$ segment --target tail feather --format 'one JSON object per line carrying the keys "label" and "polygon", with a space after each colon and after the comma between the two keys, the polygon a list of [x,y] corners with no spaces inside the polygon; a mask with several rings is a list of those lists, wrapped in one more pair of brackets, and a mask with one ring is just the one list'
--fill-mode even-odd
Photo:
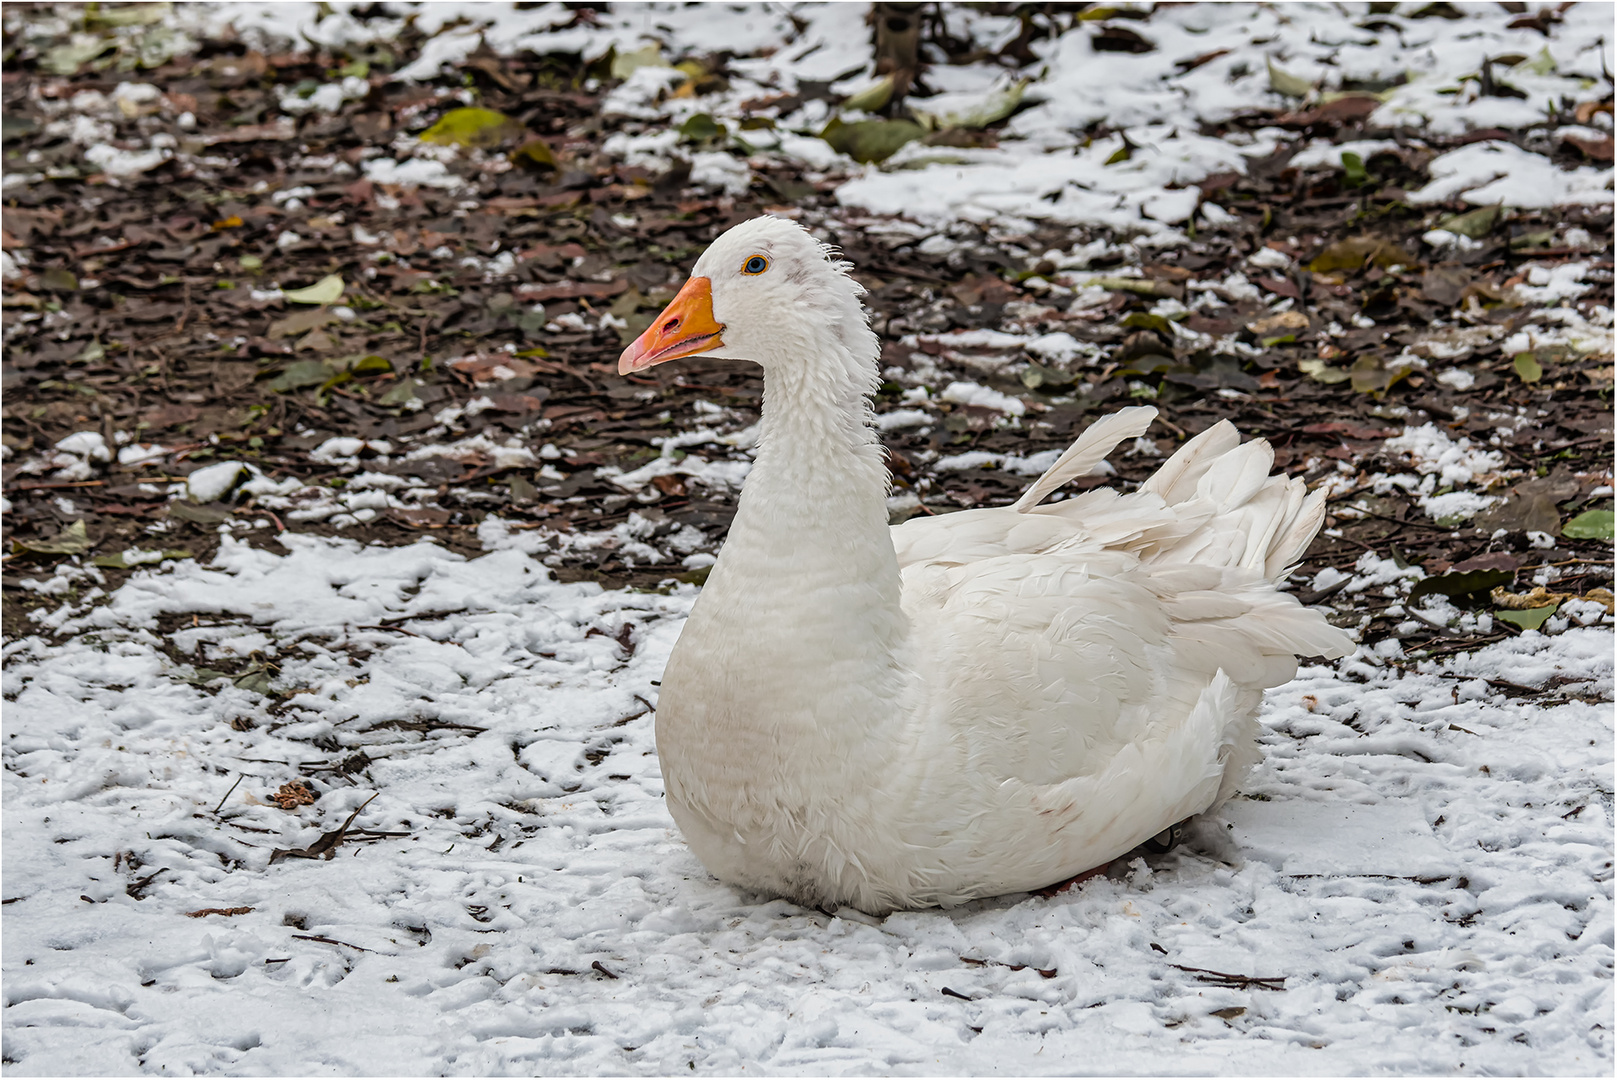
{"label": "tail feather", "polygon": [[1239,445],[1240,436],[1233,424],[1224,419],[1188,441],[1174,454],[1142,485],[1140,489],[1159,495],[1170,505],[1185,501],[1196,493],[1199,482],[1213,462]]}
{"label": "tail feather", "polygon": [[1136,552],[1142,560],[1157,566],[1186,563],[1251,570],[1273,582],[1301,559],[1323,522],[1325,505],[1322,493],[1309,494],[1299,479],[1273,475],[1274,451],[1263,438],[1242,442],[1239,431],[1225,419],[1189,440],[1131,495],[1100,488],[1058,504],[1039,506],[1043,499],[1067,482],[1090,471],[1125,439],[1143,434],[1157,414],[1153,407],[1130,407],[1096,421],[1022,496],[1012,508],[1020,513],[1063,518],[1081,526],[1085,541]]}
{"label": "tail feather", "polygon": [[1087,428],[1068,449],[1021,497],[1012,507],[1023,514],[1029,512],[1045,498],[1070,480],[1087,473],[1103,460],[1122,440],[1143,435],[1157,415],[1157,409],[1147,406],[1126,408],[1103,418]]}

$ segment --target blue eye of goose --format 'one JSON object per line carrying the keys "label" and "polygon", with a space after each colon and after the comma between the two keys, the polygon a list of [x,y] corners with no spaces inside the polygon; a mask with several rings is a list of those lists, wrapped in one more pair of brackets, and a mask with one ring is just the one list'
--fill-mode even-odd
{"label": "blue eye of goose", "polygon": [[753,255],[745,262],[742,273],[753,275],[761,274],[767,270],[769,265],[769,260],[761,255]]}

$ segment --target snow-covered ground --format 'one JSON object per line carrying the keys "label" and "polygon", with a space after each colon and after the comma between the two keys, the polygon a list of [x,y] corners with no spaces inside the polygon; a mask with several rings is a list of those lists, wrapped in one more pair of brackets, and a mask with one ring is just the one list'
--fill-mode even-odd
{"label": "snow-covered ground", "polygon": [[[109,597],[81,577],[45,634],[7,647],[4,854],[5,1055],[10,1073],[715,1073],[1412,1072],[1597,1073],[1611,1069],[1611,764],[1609,631],[1571,627],[1551,639],[1532,632],[1440,666],[1360,655],[1334,671],[1314,667],[1271,696],[1264,715],[1267,759],[1224,813],[1201,822],[1184,848],[1050,897],[1016,895],[947,912],[831,916],[718,885],[684,848],[663,805],[651,731],[657,679],[695,591],[617,592],[549,582],[544,566],[515,549],[466,560],[426,543],[392,550],[290,535],[285,555],[227,542],[209,568],[187,561],[141,572]],[[276,849],[306,849],[359,813],[330,860],[275,856]],[[319,801],[281,810],[271,796],[302,777]],[[1516,701],[1484,680],[1502,672],[1544,694]]]}
{"label": "snow-covered ground", "polygon": [[[314,1073],[1608,1073],[1612,1072],[1612,620],[1588,603],[1481,652],[1413,663],[1391,641],[1271,693],[1264,717],[1267,758],[1224,812],[1197,824],[1183,848],[1062,892],[875,919],[816,912],[719,886],[686,851],[663,805],[651,733],[660,670],[697,591],[610,592],[549,581],[537,534],[484,529],[489,553],[469,561],[428,543],[392,550],[284,533],[284,553],[226,540],[214,561],[154,563],[108,595],[95,568],[67,565],[33,583],[62,606],[4,649],[3,1061],[15,1075],[147,1072]],[[1449,21],[1407,3],[1369,31],[1363,5],[1164,7],[1139,27],[1159,48],[1141,56],[1093,52],[1086,27],[1037,47],[1027,100],[992,150],[910,146],[882,167],[857,165],[812,136],[829,118],[823,100],[800,105],[748,154],[703,150],[691,161],[693,182],[725,187],[759,161],[786,158],[831,178],[848,213],[910,215],[919,237],[955,218],[1013,224],[1019,216],[1113,223],[1145,245],[1176,243],[1199,213],[1193,181],[1298,137],[1275,128],[1241,146],[1197,134],[1200,124],[1283,101],[1269,66],[1325,91],[1410,70],[1411,81],[1383,92],[1384,122],[1419,133],[1537,125],[1540,153],[1486,139],[1433,161],[1431,198],[1528,206],[1610,200],[1611,169],[1554,166],[1560,103],[1611,68],[1611,5],[1577,5],[1545,36],[1490,3]],[[629,52],[655,45],[611,102],[646,125],[613,151],[652,169],[683,153],[667,131],[699,111],[730,121],[746,100],[830,78],[846,94],[871,78],[863,4],[804,8],[622,7],[596,27],[553,30],[573,17],[562,5],[387,5],[444,28],[401,75],[427,81],[477,48]],[[340,43],[387,37],[388,19],[356,19],[345,4],[180,8],[197,38],[230,20],[241,34]],[[727,48],[743,55],[779,45],[774,56],[743,57],[723,96],[666,98],[668,62]],[[1465,479],[1417,427],[1399,437],[1417,475],[1462,487],[1495,467],[1477,447]],[[1003,67],[941,68],[939,87],[968,105],[1004,88]],[[1483,56],[1511,55],[1520,98],[1478,98],[1475,78]],[[1370,557],[1344,592],[1409,589],[1413,575]],[[958,10],[957,32],[1000,45],[1016,22]],[[287,856],[338,830],[355,815],[330,859]],[[1083,127],[1103,117],[1122,130],[1081,147]],[[91,447],[65,450],[63,468],[95,468]],[[740,478],[746,462],[696,459],[698,465]],[[340,81],[302,102],[344,101]],[[1232,50],[1181,73],[1175,62]],[[1124,137],[1141,150],[1109,166]]]}

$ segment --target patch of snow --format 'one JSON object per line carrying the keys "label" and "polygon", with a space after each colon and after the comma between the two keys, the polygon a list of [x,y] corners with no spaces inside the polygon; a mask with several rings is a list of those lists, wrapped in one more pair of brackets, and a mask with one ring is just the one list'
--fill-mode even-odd
{"label": "patch of snow", "polygon": [[1021,400],[972,382],[951,382],[939,396],[940,400],[958,404],[992,409],[1013,416],[1022,416],[1027,409]]}
{"label": "patch of snow", "polygon": [[408,188],[422,186],[451,190],[464,186],[465,180],[449,171],[443,162],[417,157],[402,162],[387,158],[375,158],[365,161],[362,165],[363,175],[374,183],[388,185],[396,185]]}

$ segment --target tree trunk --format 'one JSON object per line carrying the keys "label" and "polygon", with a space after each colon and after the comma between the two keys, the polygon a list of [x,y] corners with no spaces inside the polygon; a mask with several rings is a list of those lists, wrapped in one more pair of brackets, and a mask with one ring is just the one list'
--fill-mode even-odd
{"label": "tree trunk", "polygon": [[919,48],[921,24],[919,3],[900,3],[878,2],[872,8],[875,72],[876,76],[891,75],[893,80],[893,92],[882,112],[892,117],[901,110],[903,99],[917,78],[920,67]]}

